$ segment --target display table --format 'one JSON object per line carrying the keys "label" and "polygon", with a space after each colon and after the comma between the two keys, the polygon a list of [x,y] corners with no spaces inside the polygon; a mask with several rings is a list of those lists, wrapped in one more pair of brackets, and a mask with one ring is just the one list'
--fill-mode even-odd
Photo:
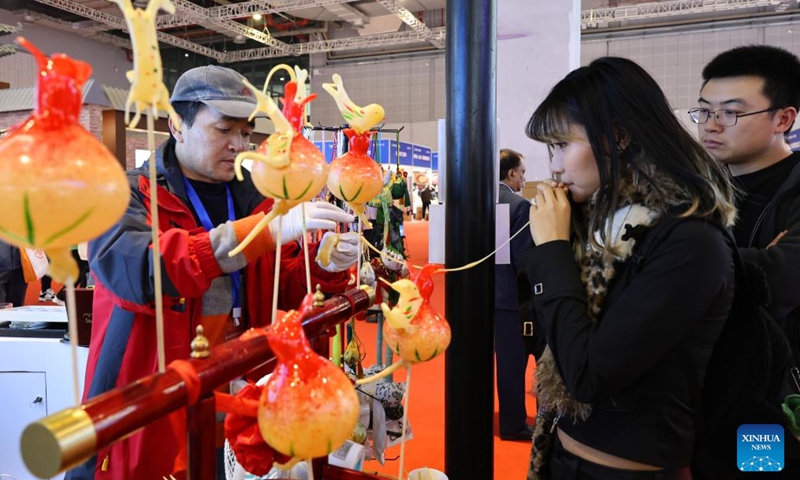
{"label": "display table", "polygon": [[[0,329],[0,427],[0,474],[12,475],[18,480],[33,480],[37,478],[29,473],[22,460],[19,445],[22,432],[27,425],[43,417],[74,405],[72,362],[69,344],[61,341],[64,333],[63,328],[57,338],[37,338],[38,330],[14,330]],[[78,347],[80,390],[82,394],[84,374],[89,348]],[[53,478],[61,479],[65,475],[61,474]]]}

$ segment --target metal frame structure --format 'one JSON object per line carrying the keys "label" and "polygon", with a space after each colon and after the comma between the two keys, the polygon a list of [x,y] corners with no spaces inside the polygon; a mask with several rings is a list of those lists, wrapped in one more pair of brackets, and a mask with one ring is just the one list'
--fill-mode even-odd
{"label": "metal frame structure", "polygon": [[[221,63],[317,53],[381,47],[402,44],[429,42],[440,49],[444,49],[445,28],[431,29],[394,0],[375,0],[391,12],[399,16],[412,30],[408,31],[359,36],[340,39],[322,40],[290,45],[275,39],[271,35],[249,27],[232,19],[257,13],[283,12],[315,6],[344,4],[354,0],[289,0],[278,2],[253,1],[210,8],[203,8],[187,0],[173,0],[178,11],[172,15],[162,15],[157,20],[157,28],[170,28],[198,24],[229,35],[241,35],[266,45],[259,48],[227,52],[214,50],[163,32],[158,32],[158,41],[212,58]],[[60,9],[112,27],[127,31],[124,19],[86,6],[72,0],[34,0],[40,3]]]}
{"label": "metal frame structure", "polygon": [[[356,0],[252,0],[204,8],[189,0],[174,0],[177,12],[161,15],[156,20],[157,29],[163,30],[199,25],[216,32],[236,38],[249,38],[263,45],[256,48],[233,51],[219,51],[162,31],[158,31],[158,39],[163,43],[212,58],[221,63],[226,63],[319,53],[368,49],[397,45],[429,43],[441,51],[445,46],[445,28],[431,28],[396,0],[374,0],[410,28],[403,31],[330,39],[315,30],[302,32],[313,36],[305,43],[289,44],[277,39],[275,35],[251,27],[237,20],[256,14],[278,14],[316,7],[323,7],[335,13],[340,19],[356,28],[369,22],[368,16],[349,4]],[[750,9],[774,8],[779,14],[797,6],[797,0],[670,0],[585,10],[581,12],[581,29],[588,30],[607,27],[616,22],[642,21],[729,12],[740,12]],[[79,0],[34,0],[88,19],[79,22],[67,22],[42,15],[38,17],[64,24],[55,27],[65,30],[71,29],[118,46],[127,46],[129,41],[101,32],[113,29],[126,30],[125,22],[121,17],[88,7]]]}
{"label": "metal frame structure", "polygon": [[[267,14],[288,12],[318,6],[336,5],[356,1],[354,0],[287,0],[266,2],[262,0],[253,0],[246,2],[222,5],[205,9],[207,17],[219,20],[241,18],[258,13],[263,15]],[[191,15],[185,12],[177,12],[172,15],[163,15],[158,18],[156,24],[157,28],[170,28],[191,25],[195,23]]]}
{"label": "metal frame structure", "polygon": [[778,0],[674,0],[672,1],[654,2],[586,10],[581,12],[581,25],[583,29],[607,26],[609,22],[644,20],[656,18],[672,17],[708,13],[718,13],[751,8],[766,7],[773,7],[787,9],[790,2]]}
{"label": "metal frame structure", "polygon": [[[69,0],[35,0],[38,2],[47,5],[109,25],[127,32],[127,25],[123,18],[114,16]],[[197,44],[163,32],[157,32],[157,37],[160,42],[177,47],[215,59],[220,62],[224,61],[224,53]]]}

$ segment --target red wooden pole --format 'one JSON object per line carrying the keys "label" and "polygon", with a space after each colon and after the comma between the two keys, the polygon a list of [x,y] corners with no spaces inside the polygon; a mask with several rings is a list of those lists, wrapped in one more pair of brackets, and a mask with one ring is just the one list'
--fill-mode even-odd
{"label": "red wooden pole", "polygon": [[198,480],[216,480],[216,422],[215,399],[212,394],[203,398],[195,405],[187,409],[188,444],[187,453],[187,479]]}
{"label": "red wooden pole", "polygon": [[[188,397],[185,383],[178,373],[168,368],[163,374],[153,374],[129,385],[112,390],[89,400],[79,408],[70,408],[44,418],[26,427],[21,439],[22,456],[29,470],[39,478],[49,478],[87,460],[98,450],[109,445],[153,421],[167,415],[181,407],[188,406]],[[214,389],[274,359],[265,336],[260,335],[245,339],[236,339],[214,348],[209,358],[189,360],[196,372],[200,385],[200,398],[211,395]],[[304,319],[303,324],[307,337],[313,339],[328,334],[329,330],[370,306],[374,301],[374,292],[369,289],[359,289],[335,295]],[[213,429],[207,436],[214,438]],[[210,422],[212,429],[215,422]]]}

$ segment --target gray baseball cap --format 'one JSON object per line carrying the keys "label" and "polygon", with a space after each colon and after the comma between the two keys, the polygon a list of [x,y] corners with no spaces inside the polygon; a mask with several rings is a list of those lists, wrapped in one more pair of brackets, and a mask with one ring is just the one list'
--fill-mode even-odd
{"label": "gray baseball cap", "polygon": [[[169,103],[180,101],[201,102],[213,108],[224,115],[235,118],[248,118],[257,104],[257,100],[253,91],[243,83],[245,77],[231,69],[214,65],[192,68],[182,74],[176,84]],[[263,112],[258,112],[255,117],[267,117]]]}

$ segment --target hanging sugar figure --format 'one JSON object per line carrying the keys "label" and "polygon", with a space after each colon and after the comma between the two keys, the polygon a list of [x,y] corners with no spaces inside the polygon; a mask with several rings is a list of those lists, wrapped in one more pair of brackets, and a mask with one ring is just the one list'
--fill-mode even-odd
{"label": "hanging sugar figure", "polygon": [[59,53],[49,58],[22,37],[16,41],[32,53],[38,64],[40,74],[37,78],[36,105],[32,115],[9,130],[8,135],[0,141],[0,204],[3,208],[0,218],[0,238],[18,246],[44,249],[50,259],[49,275],[59,283],[78,280],[78,268],[70,252],[74,246],[102,234],[122,216],[129,202],[129,190],[123,169],[114,155],[78,122],[83,101],[82,88],[91,75],[91,65]]}
{"label": "hanging sugar figure", "polygon": [[358,420],[359,410],[359,401],[352,384],[344,372],[327,359],[320,356],[312,350],[302,326],[302,320],[312,311],[313,295],[308,293],[298,311],[290,311],[266,329],[268,343],[279,361],[265,386],[258,406],[258,424],[264,440],[277,451],[294,458],[288,466],[299,461],[325,456],[339,448],[350,437]]}
{"label": "hanging sugar figure", "polygon": [[400,298],[396,306],[390,309],[385,302],[381,306],[385,316],[384,331],[385,341],[392,351],[411,364],[429,361],[445,351],[451,341],[451,330],[445,318],[435,311],[429,303],[433,290],[432,276],[437,273],[443,273],[443,268],[434,264],[426,265],[418,271],[410,263],[408,267],[413,280],[401,279],[391,284],[392,288],[398,291]]}
{"label": "hanging sugar figure", "polygon": [[127,207],[130,195],[127,180],[119,162],[105,146],[80,125],[79,118],[83,100],[82,87],[91,75],[90,65],[58,53],[49,58],[20,36],[17,41],[32,53],[39,66],[34,113],[21,123],[11,128],[7,136],[0,141],[0,204],[3,208],[0,218],[0,238],[17,246],[43,249],[50,259],[49,276],[67,286],[70,341],[73,361],[73,391],[76,405],[80,402],[77,360],[77,321],[75,311],[74,284],[78,279],[78,267],[71,254],[72,246],[97,237],[119,220]]}
{"label": "hanging sugar figure", "polygon": [[[134,69],[127,72],[126,76],[132,85],[126,101],[125,114],[125,122],[131,128],[135,128],[143,112],[150,108],[157,108],[168,113],[175,126],[181,125],[179,117],[172,107],[169,101],[170,95],[162,80],[163,70],[158,44],[155,24],[157,13],[160,9],[171,14],[175,13],[175,7],[170,0],[150,0],[146,9],[135,8],[130,0],[107,0],[118,5],[124,14],[132,41],[134,64]],[[130,109],[132,105],[135,109],[135,114],[133,120],[129,121]]]}
{"label": "hanging sugar figure", "polygon": [[333,83],[323,83],[323,88],[333,97],[342,116],[351,128],[343,130],[349,141],[349,151],[331,163],[327,184],[331,193],[339,199],[347,203],[360,218],[367,229],[372,227],[365,214],[365,204],[378,195],[383,187],[383,177],[381,169],[377,162],[367,155],[370,139],[370,129],[384,119],[384,110],[381,105],[373,104],[361,107],[353,103],[346,92],[341,77],[337,74],[333,74]]}
{"label": "hanging sugar figure", "polygon": [[322,153],[301,134],[303,124],[305,117],[305,105],[316,98],[316,94],[306,95],[305,84],[308,72],[297,67],[293,70],[284,64],[275,67],[268,76],[264,87],[277,69],[286,69],[289,73],[291,80],[285,84],[284,90],[283,109],[281,110],[270,97],[259,91],[245,80],[246,86],[255,92],[258,103],[253,113],[262,112],[268,116],[275,126],[275,131],[268,139],[261,143],[255,152],[243,152],[236,156],[235,166],[237,178],[242,181],[241,162],[245,160],[253,160],[252,177],[255,186],[264,196],[275,199],[275,205],[238,247],[228,254],[233,256],[247,246],[256,234],[278,215],[286,214],[292,207],[316,197],[325,185],[328,172],[328,166]]}

